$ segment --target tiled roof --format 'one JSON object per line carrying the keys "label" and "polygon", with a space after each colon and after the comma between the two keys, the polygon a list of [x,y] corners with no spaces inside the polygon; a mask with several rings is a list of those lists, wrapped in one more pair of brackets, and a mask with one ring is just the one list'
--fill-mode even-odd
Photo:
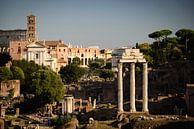
{"label": "tiled roof", "polygon": [[62,42],[59,40],[46,40],[44,41],[38,41],[42,44],[45,44],[47,46],[53,46],[54,44],[54,46],[58,45],[62,47],[67,47],[67,45],[66,45]]}

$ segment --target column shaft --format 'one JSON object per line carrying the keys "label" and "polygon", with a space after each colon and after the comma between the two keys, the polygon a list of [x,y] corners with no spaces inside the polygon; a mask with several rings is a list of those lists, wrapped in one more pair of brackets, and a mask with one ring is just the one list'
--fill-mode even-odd
{"label": "column shaft", "polygon": [[118,63],[118,111],[122,112],[123,110],[123,85],[122,70],[122,63]]}
{"label": "column shaft", "polygon": [[130,66],[130,112],[136,112],[135,101],[135,63],[131,63]]}
{"label": "column shaft", "polygon": [[142,93],[143,101],[142,105],[143,103],[142,107],[144,107],[142,109],[142,111],[147,112],[148,112],[148,76],[147,67],[147,63],[143,63],[143,70],[142,85]]}

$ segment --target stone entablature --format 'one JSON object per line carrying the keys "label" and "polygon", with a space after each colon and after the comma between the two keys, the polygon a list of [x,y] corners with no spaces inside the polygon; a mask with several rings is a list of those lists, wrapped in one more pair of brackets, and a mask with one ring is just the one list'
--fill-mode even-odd
{"label": "stone entablature", "polygon": [[115,49],[112,53],[112,66],[113,70],[116,70],[117,68],[118,62],[124,63],[125,62],[135,62],[135,63],[139,62],[141,63],[146,62],[146,61],[143,56],[143,52],[142,54],[139,49],[123,48],[119,48],[121,49]]}
{"label": "stone entablature", "polygon": [[0,83],[0,96],[4,96],[5,97],[9,96],[11,90],[12,92],[13,90],[13,96],[11,97],[19,97],[20,95],[20,80],[7,80],[9,81],[1,82]]}

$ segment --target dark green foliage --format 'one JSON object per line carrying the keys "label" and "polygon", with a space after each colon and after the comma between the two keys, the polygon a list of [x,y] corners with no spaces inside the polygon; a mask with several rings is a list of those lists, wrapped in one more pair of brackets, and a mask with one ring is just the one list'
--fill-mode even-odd
{"label": "dark green foliage", "polygon": [[12,62],[12,67],[15,66],[16,66],[22,69],[24,73],[25,78],[24,81],[21,86],[21,92],[23,93],[25,92],[30,93],[32,90],[31,86],[32,74],[33,73],[39,70],[40,69],[44,68],[43,67],[38,65],[31,61],[32,62],[29,62],[25,60],[15,60],[13,61]]}
{"label": "dark green foliage", "polygon": [[62,81],[59,75],[50,70],[38,70],[37,72],[33,73],[31,84],[32,89],[33,89],[32,93],[36,95],[35,96],[39,99],[36,101],[38,101],[43,104],[55,102],[53,101],[58,101],[63,98],[64,93],[64,89]]}
{"label": "dark green foliage", "polygon": [[6,64],[7,63],[12,60],[11,55],[10,57],[9,53],[5,52],[1,53],[0,54],[0,66],[5,66]]}
{"label": "dark green foliage", "polygon": [[160,39],[162,35],[163,34],[159,31],[155,31],[155,32],[149,34],[148,37],[151,38],[155,39],[156,40],[160,41]]}
{"label": "dark green foliage", "polygon": [[79,65],[72,64],[70,64],[66,66],[61,68],[59,72],[64,83],[68,84],[73,83],[77,83],[80,78],[85,74],[85,69],[81,67],[77,66]]}
{"label": "dark green foliage", "polygon": [[68,114],[62,117],[55,118],[51,120],[52,125],[56,126],[60,126],[65,124],[71,121],[72,119],[72,117]]}
{"label": "dark green foliage", "polygon": [[188,42],[194,37],[194,30],[188,29],[181,29],[179,30],[174,34],[181,39],[179,40],[185,44],[185,50],[187,54],[187,50],[189,50],[188,46]]}
{"label": "dark green foliage", "polygon": [[10,69],[6,67],[0,67],[0,81],[6,81],[12,79],[13,75]]}
{"label": "dark green foliage", "polygon": [[160,31],[161,35],[164,39],[168,38],[166,37],[172,34],[172,31],[170,30],[165,29]]}
{"label": "dark green foliage", "polygon": [[94,60],[89,62],[89,68],[92,69],[96,69],[101,68],[105,65],[105,61],[102,59],[96,59]]}
{"label": "dark green foliage", "polygon": [[156,41],[149,45],[149,47],[147,47],[147,44],[142,44],[138,45],[137,43],[137,48],[138,48],[144,53],[145,57],[149,64],[149,66],[155,67],[155,68],[162,64],[168,63],[168,62],[176,60],[183,60],[187,59],[188,60],[192,60],[194,56],[193,57],[194,43],[194,31],[189,29],[180,29],[174,34],[178,37],[167,37],[173,32],[169,30],[164,30],[156,31],[148,35],[148,37],[155,39]]}
{"label": "dark green foliage", "polygon": [[19,67],[15,66],[12,66],[11,69],[13,75],[13,79],[19,79],[22,83],[24,81],[25,77],[23,70]]}
{"label": "dark green foliage", "polygon": [[106,79],[104,80],[106,81],[108,79],[112,79],[114,76],[114,74],[112,70],[106,69],[102,69],[104,70],[101,70],[99,77]]}
{"label": "dark green foliage", "polygon": [[48,69],[46,70],[45,70],[42,69],[37,71],[32,74],[32,78],[29,83],[31,85],[27,86],[31,88],[30,89],[27,93],[29,94],[33,94],[35,95],[33,98],[29,99],[27,99],[23,102],[19,104],[15,105],[15,106],[20,108],[22,113],[31,113],[36,111],[39,109],[43,108],[45,104],[54,102],[55,101],[59,101],[63,98],[65,90],[61,79],[59,75],[56,73]]}
{"label": "dark green foliage", "polygon": [[72,64],[76,65],[80,65],[81,63],[80,58],[79,57],[75,57],[74,59],[73,57]]}
{"label": "dark green foliage", "polygon": [[152,33],[151,33],[147,36],[150,38],[152,38],[158,41],[159,43],[161,40],[161,38],[164,40],[168,38],[166,37],[172,34],[172,31],[167,29],[163,29],[165,30],[156,31]]}
{"label": "dark green foliage", "polygon": [[111,62],[107,62],[105,66],[103,67],[106,69],[111,69],[112,67],[112,63]]}

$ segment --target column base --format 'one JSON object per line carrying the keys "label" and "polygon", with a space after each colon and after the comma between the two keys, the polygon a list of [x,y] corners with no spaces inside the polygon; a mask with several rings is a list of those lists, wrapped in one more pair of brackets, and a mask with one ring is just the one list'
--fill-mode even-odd
{"label": "column base", "polygon": [[132,113],[136,112],[136,109],[130,109],[131,114]]}
{"label": "column base", "polygon": [[141,111],[147,114],[149,114],[149,110],[143,110]]}
{"label": "column base", "polygon": [[117,112],[120,112],[121,113],[125,111],[122,109],[119,110],[119,108]]}

